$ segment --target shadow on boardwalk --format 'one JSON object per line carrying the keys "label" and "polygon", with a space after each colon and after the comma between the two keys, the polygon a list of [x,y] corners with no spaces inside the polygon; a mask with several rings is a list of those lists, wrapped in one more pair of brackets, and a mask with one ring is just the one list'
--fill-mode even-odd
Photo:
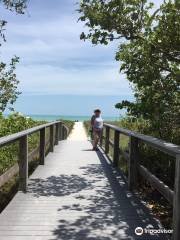
{"label": "shadow on boardwalk", "polygon": [[31,179],[29,184],[28,187],[28,192],[32,192],[35,197],[47,196],[57,196],[57,197],[69,195],[73,193],[76,193],[91,186],[90,185],[90,184],[86,179],[73,174],[69,176],[70,175],[65,175],[63,174],[59,176],[52,176],[45,179],[35,178],[36,179]]}
{"label": "shadow on boardwalk", "polygon": [[[32,179],[28,189],[37,197],[46,196],[68,196],[72,195],[72,204],[64,204],[59,207],[58,212],[60,214],[66,212],[69,214],[69,218],[62,218],[53,233],[53,239],[74,240],[119,240],[124,239],[128,240],[133,239],[155,240],[162,239],[162,240],[167,239],[165,235],[161,236],[144,234],[141,236],[136,236],[134,231],[137,226],[144,228],[152,228],[159,229],[159,225],[157,221],[156,222],[145,206],[131,193],[127,189],[127,185],[122,174],[114,169],[111,164],[108,163],[101,152],[97,152],[98,156],[100,160],[101,164],[90,164],[80,168],[82,172],[82,176],[76,175],[63,175],[50,177],[45,180],[37,179]],[[71,217],[71,213],[78,213],[76,218]],[[82,200],[86,200],[89,204],[81,204]]]}

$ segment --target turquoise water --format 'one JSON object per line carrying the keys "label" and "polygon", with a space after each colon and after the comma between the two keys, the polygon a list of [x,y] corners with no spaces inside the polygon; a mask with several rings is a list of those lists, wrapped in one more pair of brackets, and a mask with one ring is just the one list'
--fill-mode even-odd
{"label": "turquoise water", "polygon": [[[88,120],[92,117],[88,116],[69,116],[53,115],[40,115],[28,114],[30,115],[26,115],[28,116],[34,119],[34,120],[38,120],[53,121],[60,119],[69,120],[76,121],[74,120],[83,121]],[[121,118],[119,117],[103,116],[103,119],[107,121],[113,121],[118,120]]]}

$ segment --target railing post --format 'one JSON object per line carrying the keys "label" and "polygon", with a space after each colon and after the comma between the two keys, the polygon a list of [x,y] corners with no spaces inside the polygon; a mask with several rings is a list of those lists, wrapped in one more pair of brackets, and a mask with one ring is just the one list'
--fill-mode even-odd
{"label": "railing post", "polygon": [[58,145],[59,141],[59,123],[54,124],[56,125],[56,131],[55,134],[56,132],[55,137],[55,145]]}
{"label": "railing post", "polygon": [[68,133],[67,129],[65,128],[64,127],[65,133],[64,139],[67,139]]}
{"label": "railing post", "polygon": [[105,143],[105,153],[108,154],[109,152],[109,140],[110,132],[110,128],[106,126],[106,130]]}
{"label": "railing post", "polygon": [[27,191],[28,175],[28,136],[26,135],[20,138],[19,147],[19,190],[25,192]]}
{"label": "railing post", "polygon": [[103,134],[104,128],[102,128],[102,130],[100,138],[100,145],[102,148],[103,142]]}
{"label": "railing post", "polygon": [[139,141],[136,137],[132,136],[130,138],[130,151],[129,156],[128,173],[128,186],[129,190],[133,190],[135,188],[137,181],[137,164],[139,156]]}
{"label": "railing post", "polygon": [[53,152],[54,150],[54,124],[50,126],[50,152]]}
{"label": "railing post", "polygon": [[180,155],[178,155],[176,156],[175,173],[175,177],[174,194],[173,212],[173,240],[179,240],[180,238]]}
{"label": "railing post", "polygon": [[60,122],[59,125],[59,140],[62,140],[62,122]]}
{"label": "railing post", "polygon": [[62,126],[62,140],[66,139],[65,138],[65,129],[63,125]]}
{"label": "railing post", "polygon": [[119,131],[115,130],[114,133],[114,145],[113,160],[113,164],[116,168],[118,166],[119,156],[119,143],[120,135]]}
{"label": "railing post", "polygon": [[44,165],[45,161],[45,139],[46,129],[44,128],[40,130],[40,165]]}

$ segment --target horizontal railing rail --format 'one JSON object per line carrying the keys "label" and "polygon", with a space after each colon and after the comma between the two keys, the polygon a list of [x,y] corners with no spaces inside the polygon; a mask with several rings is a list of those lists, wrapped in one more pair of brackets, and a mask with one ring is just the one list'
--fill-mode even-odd
{"label": "horizontal railing rail", "polygon": [[16,133],[6,136],[0,138],[0,145],[1,147],[5,145],[10,144],[18,140],[22,137],[27,136],[25,135],[30,135],[39,131],[43,129],[43,128],[47,128],[48,127],[53,126],[58,123],[62,123],[60,121],[56,121],[54,122],[53,122],[37,126],[20,132]]}
{"label": "horizontal railing rail", "polygon": [[[19,167],[18,163],[16,163],[7,170],[2,174],[0,176],[0,187],[2,187],[2,186],[10,181],[15,176],[19,173]],[[28,155],[28,162],[30,163],[39,157],[40,147],[41,146],[37,146],[36,148],[31,151]],[[46,141],[46,146],[44,147],[48,148],[50,142],[48,138]],[[47,153],[49,152],[48,150]]]}
{"label": "horizontal railing rail", "polygon": [[134,137],[145,143],[146,143],[159,150],[170,155],[175,157],[178,154],[180,154],[180,146],[170,143],[164,141],[154,137],[150,136],[149,136],[132,131],[122,128],[120,128],[110,124],[104,124],[105,127],[108,127],[125,135],[130,137]]}
{"label": "horizontal railing rail", "polygon": [[[127,161],[128,169],[128,187],[130,191],[136,189],[138,180],[137,175],[139,174],[167,199],[169,203],[173,205],[173,240],[180,240],[180,146],[170,143],[164,141],[160,139],[150,136],[145,135],[132,131],[109,124],[106,123],[104,124],[103,133],[105,129],[105,134],[103,134],[100,143],[101,147],[103,147],[103,141],[104,143],[104,150],[106,154],[108,154],[110,145],[113,149],[113,155],[111,159],[115,167],[118,167],[120,158],[120,154]],[[144,143],[150,146],[155,149],[174,157],[176,162],[175,166],[175,170],[174,191],[169,188],[166,184],[153,174],[145,167],[140,163],[140,153],[139,144]],[[122,151],[120,145],[120,138],[121,134],[129,137],[129,151]],[[113,142],[110,138],[110,130],[114,130],[114,136]]]}
{"label": "horizontal railing rail", "polygon": [[[14,143],[18,141],[19,143],[19,154],[18,163],[13,166],[0,176],[0,186],[1,186],[7,182],[14,176],[19,173],[19,190],[25,192],[27,191],[28,173],[28,164],[38,155],[40,165],[44,165],[45,161],[46,149],[48,145],[49,151],[47,152],[53,152],[54,150],[54,145],[58,145],[58,142],[67,138],[69,131],[69,129],[60,121],[56,121],[49,123],[40,125],[20,132],[11,135],[5,136],[0,138],[0,147],[3,147],[10,144]],[[35,133],[39,131],[39,146],[34,149],[31,153],[28,153],[28,136]],[[50,128],[48,139],[45,138],[47,138],[46,133],[46,128]]]}

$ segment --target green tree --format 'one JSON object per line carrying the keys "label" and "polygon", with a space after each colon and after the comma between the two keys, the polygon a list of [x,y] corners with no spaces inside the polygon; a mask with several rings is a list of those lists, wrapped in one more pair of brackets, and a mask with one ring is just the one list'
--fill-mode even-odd
{"label": "green tree", "polygon": [[89,30],[87,33],[82,33],[80,37],[83,40],[90,39],[93,44],[107,44],[111,41],[118,40],[119,44],[115,59],[121,63],[120,71],[126,74],[127,78],[130,82],[134,92],[135,102],[123,101],[115,106],[121,109],[126,108],[129,114],[137,118],[142,117],[151,122],[151,130],[158,136],[167,140],[178,141],[172,135],[176,133],[179,126],[180,108],[180,72],[179,68],[180,60],[180,3],[177,1],[164,1],[160,8],[154,10],[153,4],[146,0],[81,0],[79,11],[81,15],[79,20],[84,21]]}
{"label": "green tree", "polygon": [[[15,102],[17,98],[20,93],[17,89],[18,84],[19,82],[15,73],[16,66],[17,62],[18,64],[19,58],[15,56],[11,60],[9,65],[1,61],[0,64],[0,112],[3,112],[6,108],[6,107],[11,105]],[[19,14],[23,14],[26,7],[26,0],[1,0],[0,3],[8,10],[13,11]],[[2,43],[6,41],[5,34],[4,35],[6,24],[8,23],[4,20],[0,20],[0,45],[1,47]],[[9,107],[9,109],[13,109],[11,108]]]}

